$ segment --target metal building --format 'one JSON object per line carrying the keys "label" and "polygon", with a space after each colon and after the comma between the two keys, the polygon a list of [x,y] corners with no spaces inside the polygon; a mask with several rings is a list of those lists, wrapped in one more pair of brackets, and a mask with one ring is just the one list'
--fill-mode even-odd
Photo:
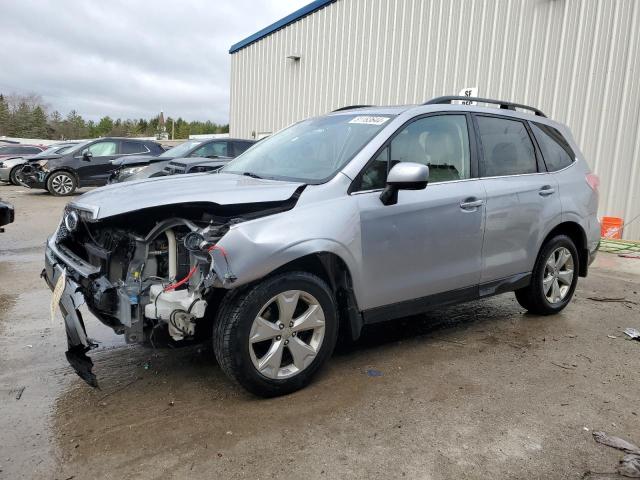
{"label": "metal building", "polygon": [[[436,96],[456,94],[466,87],[477,87],[479,96],[513,101],[538,107],[551,117],[569,125],[590,164],[601,179],[601,214],[622,217],[628,222],[640,214],[640,0],[319,0],[232,46],[230,126],[232,137],[260,138],[301,119],[351,104],[416,104]],[[640,240],[640,218],[625,228],[625,238]]]}

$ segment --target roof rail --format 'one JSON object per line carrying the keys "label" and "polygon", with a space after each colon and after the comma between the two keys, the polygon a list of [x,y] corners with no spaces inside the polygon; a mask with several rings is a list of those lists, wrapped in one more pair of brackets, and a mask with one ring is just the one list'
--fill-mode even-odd
{"label": "roof rail", "polygon": [[453,101],[471,101],[499,105],[501,109],[506,109],[514,111],[517,108],[528,110],[534,112],[536,116],[546,117],[546,115],[539,109],[529,106],[505,101],[490,99],[476,97],[458,96],[443,96],[434,98],[422,104],[424,105],[441,104],[449,104]]}
{"label": "roof rail", "polygon": [[336,112],[354,109],[365,108],[374,106],[372,105],[351,105],[349,106],[345,106],[334,110],[331,112]]}

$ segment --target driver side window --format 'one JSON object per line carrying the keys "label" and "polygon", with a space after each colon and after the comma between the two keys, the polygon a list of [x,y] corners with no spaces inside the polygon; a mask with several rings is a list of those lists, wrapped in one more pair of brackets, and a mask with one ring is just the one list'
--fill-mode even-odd
{"label": "driver side window", "polygon": [[117,154],[117,146],[116,142],[108,141],[99,142],[92,145],[88,147],[88,149],[94,157],[109,156]]}
{"label": "driver side window", "polygon": [[430,170],[429,182],[433,183],[470,178],[470,162],[469,141],[466,116],[462,115],[437,115],[418,119],[403,128],[380,153],[377,157],[372,160],[362,173],[358,190],[363,191],[381,189],[385,187],[388,171],[396,164],[400,162],[413,162],[428,165]]}

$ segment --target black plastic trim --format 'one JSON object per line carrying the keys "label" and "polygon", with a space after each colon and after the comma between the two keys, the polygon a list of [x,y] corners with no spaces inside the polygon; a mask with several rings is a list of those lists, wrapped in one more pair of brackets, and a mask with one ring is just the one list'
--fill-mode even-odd
{"label": "black plastic trim", "polygon": [[528,110],[534,112],[536,116],[546,117],[546,115],[540,110],[534,107],[506,101],[491,99],[477,97],[455,96],[440,96],[432,99],[422,104],[424,105],[443,104],[451,104],[452,101],[471,101],[490,104],[499,105],[500,109],[505,109],[513,111],[517,108]]}
{"label": "black plastic trim", "polygon": [[374,308],[362,312],[364,324],[373,324],[427,312],[434,309],[466,302],[516,290],[528,286],[531,280],[531,272],[525,272],[478,285],[435,294],[419,298]]}

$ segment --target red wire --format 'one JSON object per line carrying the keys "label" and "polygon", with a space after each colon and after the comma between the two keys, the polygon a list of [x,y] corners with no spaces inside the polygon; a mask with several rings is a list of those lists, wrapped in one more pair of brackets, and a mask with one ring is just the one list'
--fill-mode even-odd
{"label": "red wire", "polygon": [[210,252],[214,250],[219,250],[225,258],[225,259],[227,258],[227,254],[225,250],[222,246],[217,245],[213,245],[208,248],[208,252]]}
{"label": "red wire", "polygon": [[174,290],[188,281],[192,277],[195,272],[198,266],[194,265],[190,270],[188,273],[186,277],[177,282],[172,284],[165,287],[163,291],[166,292],[172,290]]}

